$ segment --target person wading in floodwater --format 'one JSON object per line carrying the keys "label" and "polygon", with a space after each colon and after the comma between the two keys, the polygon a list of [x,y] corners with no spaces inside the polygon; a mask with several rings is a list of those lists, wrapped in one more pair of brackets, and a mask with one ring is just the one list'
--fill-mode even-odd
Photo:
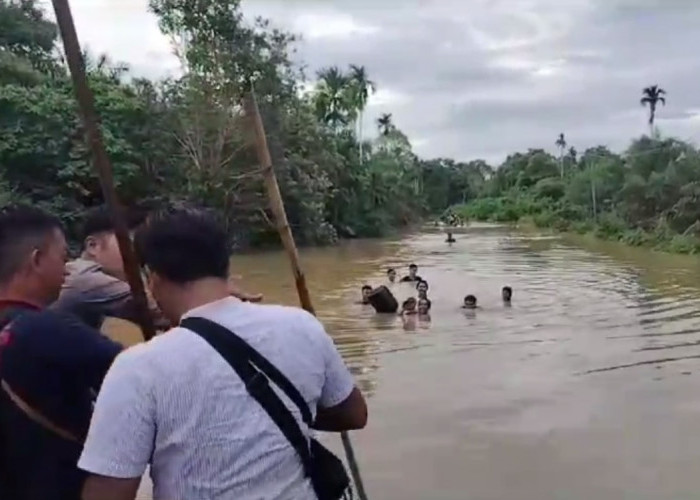
{"label": "person wading in floodwater", "polygon": [[421,277],[417,275],[418,267],[416,264],[410,264],[409,267],[409,275],[402,278],[400,282],[419,282],[424,280]]}
{"label": "person wading in floodwater", "polygon": [[396,281],[397,274],[395,269],[390,267],[387,271],[387,278],[390,285],[395,283]]}
{"label": "person wading in floodwater", "polygon": [[455,243],[456,241],[456,239],[454,239],[453,234],[452,232],[447,232],[447,237],[445,241],[448,243]]}
{"label": "person wading in floodwater", "polygon": [[425,282],[424,280],[417,283],[416,289],[418,293],[418,298],[421,299],[426,299],[428,298],[427,294],[429,289],[429,285],[426,280]]}
{"label": "person wading in floodwater", "polygon": [[502,289],[502,299],[505,305],[511,305],[512,301],[513,289],[509,286],[504,286]]}
{"label": "person wading in floodwater", "polygon": [[85,475],[76,467],[92,412],[93,393],[97,391],[107,370],[122,347],[107,339],[72,316],[45,308],[58,297],[64,279],[67,245],[60,222],[55,218],[37,209],[29,207],[10,207],[0,213],[0,367],[0,500],[78,500]]}
{"label": "person wading in floodwater", "polygon": [[372,291],[372,287],[368,285],[363,285],[361,291],[361,300],[357,303],[360,304],[364,305],[368,305],[370,304],[369,297]]}
{"label": "person wading in floodwater", "polygon": [[[315,499],[315,490],[296,446],[308,442],[312,429],[335,432],[364,428],[368,419],[365,401],[331,339],[315,316],[295,307],[244,303],[230,296],[227,281],[230,253],[224,228],[210,213],[191,209],[175,209],[151,215],[144,226],[138,229],[135,238],[136,248],[147,271],[149,288],[162,311],[177,327],[120,355],[110,369],[100,391],[79,467],[90,473],[84,487],[83,500],[133,500],[146,467],[150,462],[155,500],[196,499],[219,500],[260,500]],[[294,430],[280,428],[274,416],[282,418]],[[290,432],[299,438],[294,446],[288,437]],[[289,395],[283,400],[276,391]]]}

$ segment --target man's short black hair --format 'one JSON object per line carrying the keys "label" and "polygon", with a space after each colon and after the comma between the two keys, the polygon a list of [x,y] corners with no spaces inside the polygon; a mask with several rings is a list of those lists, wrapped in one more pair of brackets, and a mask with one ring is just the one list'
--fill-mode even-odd
{"label": "man's short black hair", "polygon": [[367,290],[372,290],[372,287],[369,285],[366,284],[362,286],[362,291]]}
{"label": "man's short black hair", "polygon": [[413,263],[408,266],[410,270],[411,269],[416,269],[419,267],[414,263]]}
{"label": "man's short black hair", "polygon": [[430,300],[431,299],[425,298],[421,299],[418,301],[419,305],[421,301],[423,301],[427,303],[428,309],[429,311],[431,308],[432,304]]}
{"label": "man's short black hair", "polygon": [[426,284],[425,285],[428,290],[430,288],[428,282],[425,280],[421,280],[416,283],[416,288],[422,284]]}
{"label": "man's short black hair", "polygon": [[63,226],[58,218],[39,209],[29,206],[17,205],[4,208],[0,212],[0,283],[6,283],[16,274],[29,252],[44,243],[47,237],[56,230],[63,231]]}
{"label": "man's short black hair", "polygon": [[[109,209],[105,205],[89,209],[86,215],[82,228],[81,236],[83,241],[87,238],[102,233],[114,232],[114,227]],[[146,211],[135,208],[124,208],[123,213],[126,219],[127,229],[132,230],[139,226],[145,220]]]}
{"label": "man's short black hair", "polygon": [[509,286],[504,286],[502,289],[503,292],[507,292],[511,294],[511,296],[513,291],[512,288]]}
{"label": "man's short black hair", "polygon": [[211,212],[203,209],[177,207],[168,209],[151,214],[143,225],[137,229],[135,240],[136,249],[143,264],[166,279],[179,284],[183,284],[205,278],[216,278],[227,279],[229,272],[229,247],[227,235],[223,227]]}
{"label": "man's short black hair", "polygon": [[464,298],[464,302],[475,303],[477,302],[477,300],[476,296],[472,295],[468,295]]}
{"label": "man's short black hair", "polygon": [[388,268],[387,270],[387,274],[391,273],[392,272],[396,272],[394,268]]}

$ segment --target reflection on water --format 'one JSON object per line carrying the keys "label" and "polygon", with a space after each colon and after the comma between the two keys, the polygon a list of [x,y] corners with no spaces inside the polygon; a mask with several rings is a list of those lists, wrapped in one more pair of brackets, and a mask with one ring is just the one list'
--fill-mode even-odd
{"label": "reflection on water", "polygon": [[[368,491],[374,499],[503,499],[548,500],[677,499],[697,497],[700,460],[700,400],[697,396],[700,352],[700,261],[582,239],[526,234],[495,226],[475,225],[455,232],[457,242],[448,246],[442,233],[431,230],[395,241],[354,241],[337,248],[302,250],[302,259],[317,311],[370,399],[371,415],[369,429],[353,435]],[[399,316],[374,314],[373,309],[356,304],[362,284],[384,285],[387,267],[397,267],[404,275],[410,262],[419,264],[419,274],[429,281],[432,321],[406,324]],[[234,257],[235,271],[244,275],[247,288],[264,291],[267,301],[297,304],[287,260],[279,253]],[[466,293],[477,295],[480,310],[466,311],[459,308]],[[504,306],[499,295],[504,284],[514,288],[513,307]],[[399,301],[416,292],[407,284],[393,287]],[[325,439],[342,454],[338,439]]]}

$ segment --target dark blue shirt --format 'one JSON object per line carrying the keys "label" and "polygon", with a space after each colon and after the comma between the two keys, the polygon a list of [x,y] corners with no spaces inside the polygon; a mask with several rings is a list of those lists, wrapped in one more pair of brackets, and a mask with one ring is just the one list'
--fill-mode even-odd
{"label": "dark blue shirt", "polygon": [[[122,348],[72,316],[52,311],[23,309],[0,336],[0,377],[28,404],[56,425],[81,438],[85,437],[90,422],[93,400],[110,365]],[[84,476],[76,467],[83,444],[69,441],[44,428],[30,419],[9,400],[3,390],[0,397],[0,465],[3,469],[3,487],[13,489],[11,495],[0,488],[0,498],[11,498],[15,500],[78,500]]]}

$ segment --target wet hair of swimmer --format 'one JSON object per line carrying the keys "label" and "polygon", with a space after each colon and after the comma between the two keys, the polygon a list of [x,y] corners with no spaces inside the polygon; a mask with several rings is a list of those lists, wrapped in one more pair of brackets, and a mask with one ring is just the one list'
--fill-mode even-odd
{"label": "wet hair of swimmer", "polygon": [[363,303],[369,303],[368,299],[369,295],[372,291],[372,287],[368,285],[363,285],[361,289],[362,295],[362,299]]}
{"label": "wet hair of swimmer", "polygon": [[476,307],[477,303],[477,298],[473,295],[466,295],[464,299],[464,307],[467,308],[472,308]]}
{"label": "wet hair of swimmer", "polygon": [[507,302],[510,302],[512,298],[513,292],[512,288],[509,286],[504,286],[502,289],[502,299]]}
{"label": "wet hair of swimmer", "polygon": [[387,274],[388,278],[391,282],[395,281],[397,274],[395,269],[394,268],[390,268],[388,269],[387,270]]}

